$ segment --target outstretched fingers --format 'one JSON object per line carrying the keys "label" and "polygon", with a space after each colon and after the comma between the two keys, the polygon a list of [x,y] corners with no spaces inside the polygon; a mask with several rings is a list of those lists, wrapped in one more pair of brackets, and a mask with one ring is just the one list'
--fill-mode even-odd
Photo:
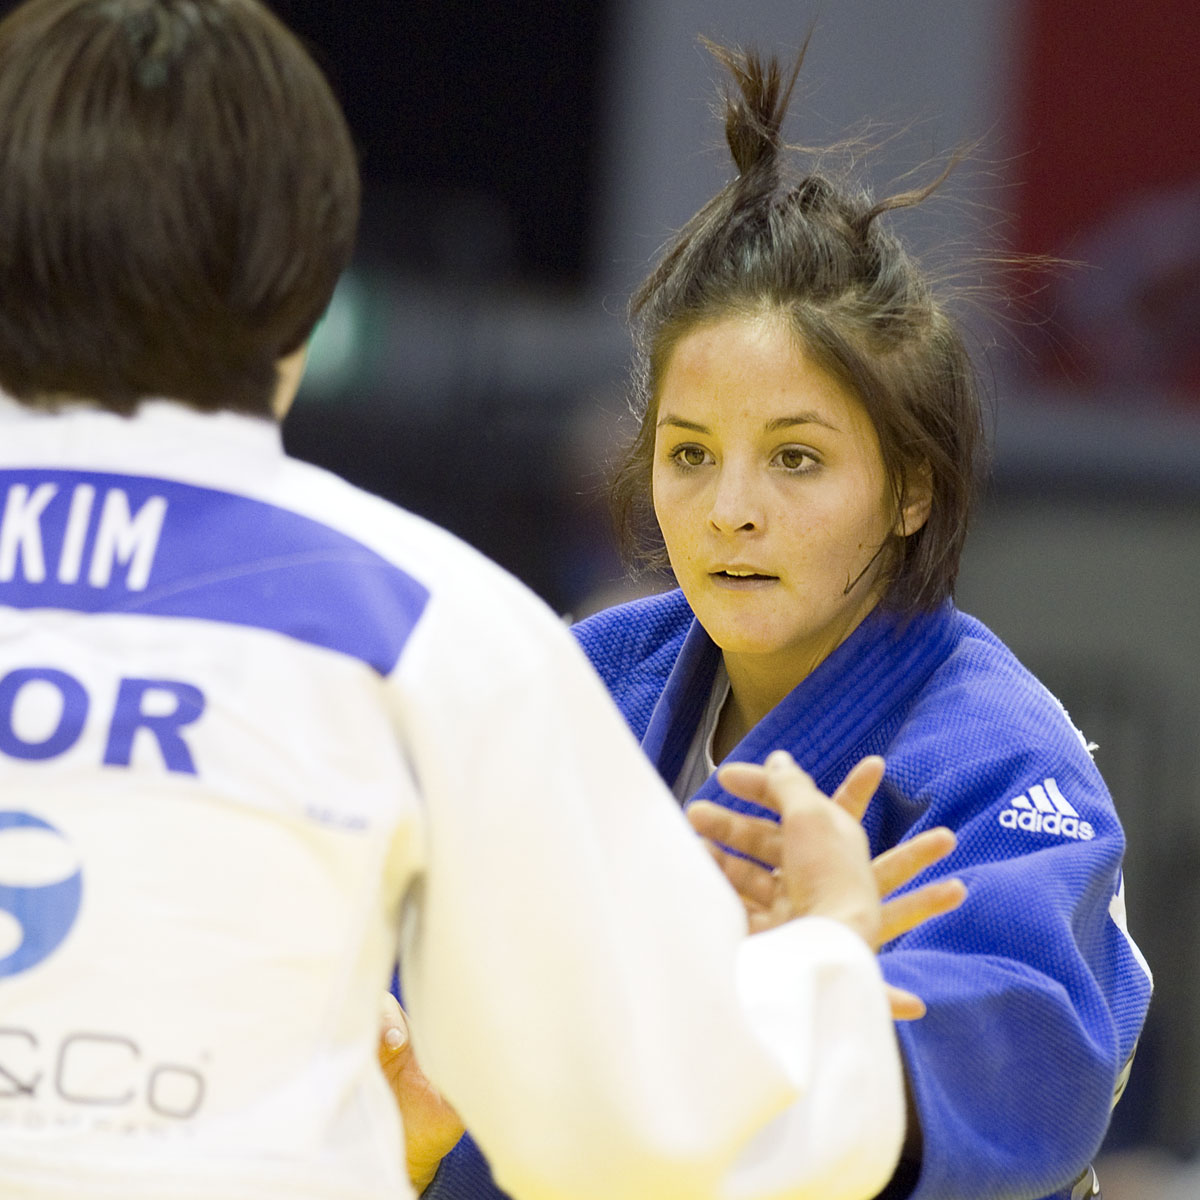
{"label": "outstretched fingers", "polygon": [[769,785],[775,794],[781,814],[782,829],[781,900],[785,901],[792,915],[824,915],[842,921],[874,946],[880,919],[880,903],[871,870],[867,838],[859,822],[840,806],[832,803],[798,767],[786,752],[774,751],[765,763]]}
{"label": "outstretched fingers", "polygon": [[903,895],[887,900],[888,895],[909,882],[927,868],[946,857],[956,847],[956,837],[950,829],[936,828],[924,832],[886,851],[874,859],[872,867],[881,898],[885,898],[880,933],[880,945],[898,937],[930,919],[953,910],[962,904],[966,895],[965,885],[958,879],[937,880]]}
{"label": "outstretched fingers", "polygon": [[[885,773],[885,760],[876,754],[863,758],[851,769],[830,798],[860,823]],[[779,805],[767,782],[765,774],[761,768],[749,763],[727,763],[718,770],[718,779],[728,791],[778,813]]]}
{"label": "outstretched fingers", "polygon": [[942,915],[959,907],[966,898],[967,890],[964,883],[956,878],[929,883],[913,891],[883,902],[878,946],[883,944],[908,932],[934,917]]}
{"label": "outstretched fingers", "polygon": [[721,765],[717,771],[717,779],[725,790],[743,799],[751,801],[776,813],[780,812],[778,802],[768,782],[765,766],[747,762],[732,762]]}
{"label": "outstretched fingers", "polygon": [[[708,801],[697,801],[688,808],[688,818],[746,907],[751,930],[769,927],[804,911],[819,911],[828,895],[847,886],[846,868],[857,852],[849,849],[850,828],[836,829],[844,821],[861,838],[860,822],[884,775],[884,759],[874,755],[863,759],[849,772],[829,802],[786,753],[775,752],[764,765],[728,764],[718,773],[722,785],[732,793],[785,816],[782,820],[747,815]],[[915,836],[877,856],[870,868],[876,895],[882,901],[877,926],[868,920],[864,931],[875,948],[958,906],[965,900],[966,888],[958,879],[941,879],[892,899],[887,898],[954,850],[957,841],[951,830],[939,827]],[[899,1019],[914,1019],[924,1011],[918,999],[908,996],[893,1001]],[[850,923],[858,925],[865,915],[861,911]],[[829,870],[839,862],[842,870]]]}
{"label": "outstretched fingers", "polygon": [[883,778],[885,770],[885,759],[873,754],[862,759],[850,770],[830,798],[858,822],[862,821],[870,802]]}
{"label": "outstretched fingers", "polygon": [[927,868],[952,852],[957,844],[955,835],[949,828],[939,827],[924,832],[902,842],[878,855],[873,861],[873,868],[881,896],[885,896],[907,883]]}
{"label": "outstretched fingers", "polygon": [[755,859],[769,870],[780,864],[782,836],[779,822],[775,819],[749,816],[708,800],[699,800],[689,805],[686,814],[694,830],[702,837],[745,856]]}
{"label": "outstretched fingers", "polygon": [[756,909],[767,909],[774,903],[778,890],[777,878],[771,870],[759,863],[731,852],[723,846],[706,840],[705,846],[750,914]]}
{"label": "outstretched fingers", "polygon": [[892,985],[885,985],[886,992],[892,1018],[897,1021],[907,1021],[918,1020],[925,1016],[927,1010],[925,1004],[916,994],[896,987]]}

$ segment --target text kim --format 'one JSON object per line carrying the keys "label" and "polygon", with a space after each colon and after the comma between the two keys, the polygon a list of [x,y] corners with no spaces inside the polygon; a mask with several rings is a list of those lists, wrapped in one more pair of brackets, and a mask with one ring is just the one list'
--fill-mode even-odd
{"label": "text kim", "polygon": [[[32,487],[20,482],[9,487],[0,519],[0,583],[22,578],[26,583],[44,583],[50,574],[61,584],[85,583],[93,588],[108,588],[118,567],[125,567],[124,586],[133,592],[146,589],[167,510],[167,500],[161,496],[149,496],[134,513],[127,493],[119,487],[108,488],[98,503],[97,490],[92,484],[80,483],[73,488],[64,515],[61,504],[55,506],[57,521],[46,512],[60,492],[57,483],[44,482]],[[57,551],[54,561],[47,561],[52,548]]]}

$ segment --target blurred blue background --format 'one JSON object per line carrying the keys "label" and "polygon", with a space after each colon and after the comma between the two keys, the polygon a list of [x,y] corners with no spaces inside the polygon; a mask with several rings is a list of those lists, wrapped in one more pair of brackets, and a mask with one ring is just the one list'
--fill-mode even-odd
{"label": "blurred blue background", "polygon": [[[1200,336],[1200,12],[1192,0],[1153,0],[1134,11],[1111,0],[852,0],[822,5],[776,0],[555,0],[367,2],[279,0],[274,7],[308,41],[341,95],[361,150],[366,189],[362,246],[317,337],[305,386],[284,431],[291,449],[450,527],[518,574],[559,611],[577,616],[646,585],[627,580],[613,550],[603,493],[606,470],[626,432],[624,303],[659,247],[728,177],[728,159],[712,109],[718,75],[697,34],[792,55],[816,27],[787,130],[791,141],[820,146],[854,133],[878,144],[860,166],[877,191],[927,180],[958,146],[973,150],[936,197],[894,224],[933,273],[950,281],[992,400],[995,465],[964,562],[958,601],[993,626],[1063,702],[1091,741],[1129,833],[1129,923],[1156,972],[1158,993],[1131,1083],[1113,1124],[1103,1178],[1108,1199],[1200,1195],[1200,954]],[[985,266],[1015,252],[1067,260],[1046,268]]]}

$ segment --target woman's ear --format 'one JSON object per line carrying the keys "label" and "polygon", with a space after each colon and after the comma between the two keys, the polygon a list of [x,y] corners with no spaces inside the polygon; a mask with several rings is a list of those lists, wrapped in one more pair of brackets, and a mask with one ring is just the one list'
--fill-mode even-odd
{"label": "woman's ear", "polygon": [[932,501],[932,473],[928,460],[922,460],[916,467],[906,473],[904,491],[894,531],[897,536],[908,537],[919,531],[929,519]]}

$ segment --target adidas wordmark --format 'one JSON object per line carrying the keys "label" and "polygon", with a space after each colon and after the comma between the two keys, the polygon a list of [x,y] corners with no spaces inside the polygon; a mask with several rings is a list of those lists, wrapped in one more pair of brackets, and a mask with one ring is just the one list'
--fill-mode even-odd
{"label": "adidas wordmark", "polygon": [[1026,794],[1019,795],[1010,800],[1008,806],[999,816],[999,823],[1007,828],[1060,836],[1083,841],[1094,839],[1095,831],[1090,823],[1079,819],[1079,814],[1062,794],[1054,778],[1046,778],[1042,784],[1033,785]]}

